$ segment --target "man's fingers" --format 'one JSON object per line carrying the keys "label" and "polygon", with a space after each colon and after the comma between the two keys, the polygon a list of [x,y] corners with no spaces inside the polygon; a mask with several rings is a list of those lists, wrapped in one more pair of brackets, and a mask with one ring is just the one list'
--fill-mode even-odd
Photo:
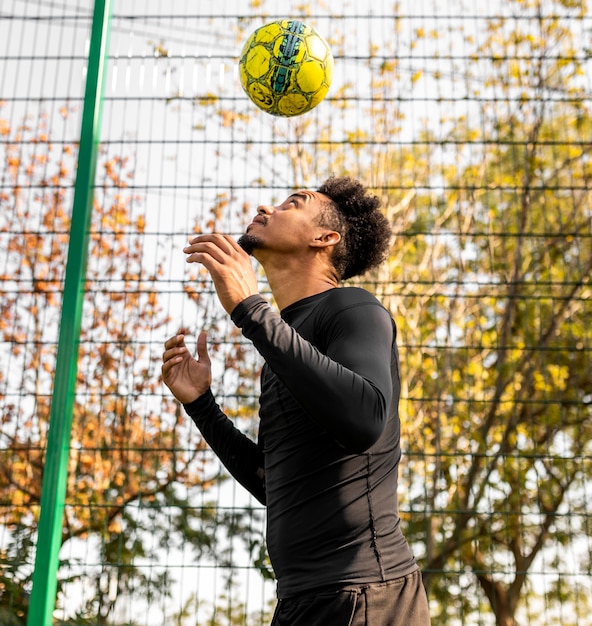
{"label": "man's fingers", "polygon": [[[184,341],[184,334],[178,334],[166,341],[164,345],[165,351],[162,357],[163,363],[176,362],[180,362],[184,356],[189,351]],[[198,335],[197,346],[197,353],[199,360],[203,360],[209,363],[210,361],[207,345],[207,333],[203,331]]]}
{"label": "man's fingers", "polygon": [[166,351],[163,355],[163,365],[167,365],[167,372],[171,366],[176,364],[182,362],[187,351],[186,347],[179,348],[174,348]]}
{"label": "man's fingers", "polygon": [[207,347],[207,334],[204,330],[198,335],[197,346],[197,354],[199,359],[209,363],[210,361],[209,355]]}
{"label": "man's fingers", "polygon": [[223,247],[229,244],[233,239],[228,235],[220,233],[208,233],[204,234],[201,234],[191,238],[189,241],[189,245],[188,247],[202,243],[213,243],[218,246]]}
{"label": "man's fingers", "polygon": [[[165,349],[162,358],[164,364],[168,364],[166,371],[168,371],[172,365],[181,361],[182,361],[184,354],[188,351],[184,341],[185,337],[184,334],[177,334],[166,341],[164,345]],[[163,367],[163,372],[165,371]]]}
{"label": "man's fingers", "polygon": [[204,260],[202,256],[200,259],[197,255],[206,255],[219,262],[223,262],[227,256],[237,252],[243,255],[247,254],[231,236],[213,233],[212,234],[200,235],[191,239],[188,245],[182,250],[188,255],[187,262]]}
{"label": "man's fingers", "polygon": [[174,359],[171,359],[167,360],[163,360],[163,364],[161,368],[161,369],[162,374],[165,378],[168,373],[178,362],[178,361]]}
{"label": "man's fingers", "polygon": [[224,262],[224,259],[229,255],[213,244],[200,243],[187,247],[183,250],[186,254],[186,263],[201,263],[207,267],[213,262],[215,262],[219,264]]}
{"label": "man's fingers", "polygon": [[166,350],[172,349],[177,346],[184,345],[184,334],[182,333],[174,336],[165,341],[164,345]]}

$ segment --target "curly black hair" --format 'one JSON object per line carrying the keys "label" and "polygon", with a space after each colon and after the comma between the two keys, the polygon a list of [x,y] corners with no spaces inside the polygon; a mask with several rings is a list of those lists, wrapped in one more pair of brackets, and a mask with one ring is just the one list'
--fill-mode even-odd
{"label": "curly black hair", "polygon": [[340,177],[332,176],[321,185],[317,191],[332,200],[321,214],[319,221],[321,226],[335,230],[341,234],[341,241],[334,249],[332,261],[340,279],[346,279],[360,275],[382,263],[388,255],[392,231],[389,222],[380,210],[381,201],[378,197],[369,193],[362,183],[347,176]]}

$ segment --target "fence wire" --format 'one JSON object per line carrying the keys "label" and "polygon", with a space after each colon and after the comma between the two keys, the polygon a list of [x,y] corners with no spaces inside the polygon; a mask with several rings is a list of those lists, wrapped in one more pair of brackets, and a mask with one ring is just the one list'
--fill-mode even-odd
{"label": "fence wire", "polygon": [[[194,335],[207,328],[215,358],[214,392],[241,429],[256,437],[259,357],[227,319],[216,300],[209,277],[184,263],[182,249],[191,233],[213,230],[239,235],[260,203],[276,202],[294,188],[317,186],[333,173],[358,176],[380,196],[393,228],[393,248],[385,266],[360,281],[383,301],[397,322],[403,384],[401,408],[404,450],[399,495],[405,531],[423,571],[434,625],[592,625],[592,345],[590,276],[592,272],[592,13],[584,0],[402,1],[281,3],[277,2],[126,0],[114,4],[82,330],[55,624],[161,625],[165,624],[260,625],[269,623],[276,588],[265,550],[265,510],[229,478],[159,379],[163,340],[185,325]],[[37,537],[40,501],[93,6],[91,0],[2,0],[0,18],[0,624],[26,624]],[[313,25],[329,41],[335,60],[334,80],[326,100],[304,116],[280,119],[257,110],[240,88],[237,57],[247,36],[264,22],[295,16]]]}

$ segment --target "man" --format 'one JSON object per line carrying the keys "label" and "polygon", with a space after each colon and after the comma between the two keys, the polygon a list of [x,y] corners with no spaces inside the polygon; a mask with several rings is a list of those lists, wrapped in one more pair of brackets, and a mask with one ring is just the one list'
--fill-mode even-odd
{"label": "man", "polygon": [[[398,404],[400,388],[396,330],[390,315],[371,294],[361,288],[339,287],[339,282],[381,264],[388,252],[391,232],[389,223],[379,210],[380,202],[357,181],[346,177],[332,177],[316,191],[302,190],[292,194],[278,206],[262,206],[238,242],[221,233],[195,236],[184,250],[187,262],[203,264],[211,274],[220,303],[266,361],[261,374],[260,423],[257,443],[240,433],[218,407],[210,390],[211,370],[204,332],[197,339],[197,360],[190,355],[181,332],[166,342],[162,369],[164,381],[181,403],[231,474],[267,508],[267,548],[277,579],[278,602],[271,626],[424,626],[430,623],[427,601],[418,567],[401,532],[396,491],[400,456]],[[249,253],[263,266],[280,314],[259,293]]]}

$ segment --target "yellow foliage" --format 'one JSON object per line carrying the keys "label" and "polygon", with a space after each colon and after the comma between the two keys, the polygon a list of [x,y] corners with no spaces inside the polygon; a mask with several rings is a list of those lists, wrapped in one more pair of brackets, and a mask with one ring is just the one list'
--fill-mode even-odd
{"label": "yellow foliage", "polygon": [[122,532],[122,528],[121,524],[118,520],[114,519],[115,520],[111,520],[108,526],[108,531],[112,533],[120,534]]}
{"label": "yellow foliage", "polygon": [[124,472],[122,471],[118,471],[115,476],[113,480],[113,482],[116,486],[120,487],[124,485],[126,476]]}

